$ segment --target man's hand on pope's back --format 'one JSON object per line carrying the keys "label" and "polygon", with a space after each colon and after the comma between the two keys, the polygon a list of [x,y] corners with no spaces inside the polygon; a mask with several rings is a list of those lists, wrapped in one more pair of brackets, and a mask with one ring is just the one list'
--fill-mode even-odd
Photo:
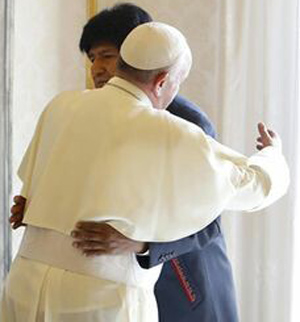
{"label": "man's hand on pope's back", "polygon": [[137,253],[144,253],[147,249],[147,244],[131,240],[126,237],[109,225],[104,223],[94,222],[88,221],[90,222],[81,221],[76,224],[76,228],[71,232],[71,236],[75,239],[73,245],[75,247],[84,253],[84,255],[89,256],[106,255],[111,254],[113,255],[126,253],[130,252]]}

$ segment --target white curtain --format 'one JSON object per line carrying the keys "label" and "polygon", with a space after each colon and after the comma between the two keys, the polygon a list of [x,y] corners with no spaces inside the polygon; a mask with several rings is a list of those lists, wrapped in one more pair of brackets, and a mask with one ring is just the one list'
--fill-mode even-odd
{"label": "white curtain", "polygon": [[[296,177],[297,151],[296,147],[298,110],[297,103],[297,42],[298,32],[297,27],[298,9],[297,0],[256,0],[252,1],[228,0],[221,4],[219,44],[220,59],[218,96],[219,102],[214,112],[217,116],[219,133],[222,141],[247,154],[251,154],[255,148],[256,129],[254,125],[262,119],[282,136],[284,152],[288,159],[291,168],[292,178]],[[294,180],[288,195],[267,210],[254,214],[226,214],[223,219],[230,255],[232,259],[237,287],[241,322],[291,322],[291,293],[294,234],[294,214],[296,214],[295,196],[296,196]]]}

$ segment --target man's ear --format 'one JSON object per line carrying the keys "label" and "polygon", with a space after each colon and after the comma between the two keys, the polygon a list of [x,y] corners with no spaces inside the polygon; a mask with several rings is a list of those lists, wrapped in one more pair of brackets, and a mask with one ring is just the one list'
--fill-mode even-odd
{"label": "man's ear", "polygon": [[163,71],[156,75],[153,80],[153,91],[154,95],[158,98],[161,96],[162,90],[167,79],[169,75],[169,74],[167,71]]}

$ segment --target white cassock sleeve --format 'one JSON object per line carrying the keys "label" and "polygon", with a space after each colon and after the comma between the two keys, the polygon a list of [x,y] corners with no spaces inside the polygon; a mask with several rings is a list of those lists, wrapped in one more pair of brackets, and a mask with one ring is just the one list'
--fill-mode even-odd
{"label": "white cassock sleeve", "polygon": [[[178,132],[176,127],[170,127],[170,140],[164,144],[160,157],[163,162],[156,162],[154,158],[147,168],[140,169],[140,164],[144,163],[144,159],[151,159],[151,154],[146,151],[136,158],[131,178],[117,183],[120,189],[125,182],[124,190],[134,184],[135,178],[145,177],[147,172],[152,172],[147,183],[149,187],[147,196],[155,195],[154,199],[145,197],[144,200],[151,200],[152,204],[148,208],[148,216],[144,213],[126,216],[134,225],[137,229],[127,229],[119,222],[110,222],[114,227],[120,230],[130,238],[147,241],[147,234],[150,241],[164,241],[178,239],[201,230],[219,216],[223,210],[234,210],[255,211],[265,208],[285,194],[289,184],[289,169],[279,147],[267,147],[249,158],[221,144],[200,132],[196,126],[189,125],[182,123]],[[128,203],[141,193],[137,190],[134,195],[127,194]],[[120,159],[126,165],[130,164],[124,155]],[[154,163],[154,170],[150,169]],[[152,219],[145,220],[145,216]],[[186,125],[186,130],[181,130]],[[141,144],[136,145],[141,149]],[[176,124],[181,122],[177,119]]]}
{"label": "white cassock sleeve", "polygon": [[[270,146],[265,148],[257,153],[248,158],[241,155],[232,160],[235,164],[235,173],[231,179],[236,190],[235,193],[229,201],[225,209],[237,211],[242,210],[251,212],[260,210],[270,205],[285,194],[288,188],[290,179],[289,176],[289,171],[285,160],[279,148]],[[213,140],[211,140],[211,144],[216,151],[222,151],[228,157],[235,155],[237,153]]]}

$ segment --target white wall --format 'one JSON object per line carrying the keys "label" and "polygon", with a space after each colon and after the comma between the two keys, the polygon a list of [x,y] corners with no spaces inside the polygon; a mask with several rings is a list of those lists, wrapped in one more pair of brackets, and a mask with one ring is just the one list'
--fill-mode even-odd
{"label": "white wall", "polygon": [[[13,193],[17,194],[20,189],[20,182],[16,175],[17,168],[33,133],[39,115],[47,102],[60,91],[72,89],[81,89],[85,87],[85,75],[84,60],[78,48],[78,43],[82,28],[86,21],[86,1],[63,0],[26,0],[15,0],[15,23],[13,71]],[[22,231],[20,228],[13,236],[13,253],[15,254]]]}

